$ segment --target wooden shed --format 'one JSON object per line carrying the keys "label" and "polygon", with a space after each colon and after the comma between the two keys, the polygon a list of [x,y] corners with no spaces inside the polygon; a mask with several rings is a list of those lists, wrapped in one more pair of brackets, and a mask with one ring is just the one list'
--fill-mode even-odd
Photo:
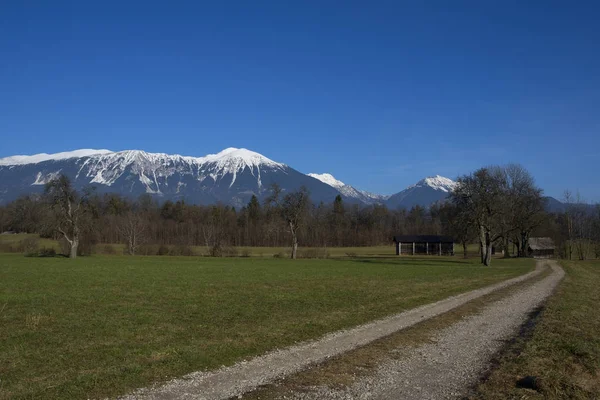
{"label": "wooden shed", "polygon": [[454,255],[454,242],[453,238],[447,236],[429,235],[397,235],[392,238],[396,245],[396,255]]}
{"label": "wooden shed", "polygon": [[555,246],[553,240],[548,237],[533,237],[529,239],[528,248],[528,254],[535,258],[550,258],[554,257]]}

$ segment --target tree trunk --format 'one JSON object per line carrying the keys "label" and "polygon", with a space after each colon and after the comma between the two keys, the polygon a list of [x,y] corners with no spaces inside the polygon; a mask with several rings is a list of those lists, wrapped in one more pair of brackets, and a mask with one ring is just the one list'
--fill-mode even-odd
{"label": "tree trunk", "polygon": [[292,236],[292,246],[291,259],[296,259],[297,257],[297,250],[298,246],[297,235],[296,230],[294,224],[290,222],[290,232]]}
{"label": "tree trunk", "polygon": [[486,257],[485,244],[486,243],[485,238],[486,238],[484,226],[480,224],[480,249],[481,263],[485,264]]}
{"label": "tree trunk", "polygon": [[528,234],[524,232],[522,232],[521,235],[521,246],[520,253],[521,257],[527,257],[528,255]]}
{"label": "tree trunk", "polygon": [[468,258],[467,247],[467,243],[465,242],[462,243],[463,249],[463,258],[466,259]]}
{"label": "tree trunk", "polygon": [[77,252],[79,243],[79,239],[74,237],[72,241],[70,241],[70,247],[71,245],[70,251],[69,258],[74,259],[77,257]]}
{"label": "tree trunk", "polygon": [[296,235],[293,235],[292,250],[291,257],[292,259],[296,259],[297,257],[297,252],[298,244]]}
{"label": "tree trunk", "polygon": [[484,265],[486,266],[490,266],[491,262],[492,249],[492,245],[490,236],[489,232],[485,232],[485,248]]}
{"label": "tree trunk", "polygon": [[509,240],[507,236],[504,240],[504,258],[510,258],[509,245]]}

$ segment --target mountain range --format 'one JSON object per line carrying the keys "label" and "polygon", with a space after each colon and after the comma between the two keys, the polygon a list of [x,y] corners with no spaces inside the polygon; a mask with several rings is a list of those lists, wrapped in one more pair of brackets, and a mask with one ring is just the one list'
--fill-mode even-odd
{"label": "mountain range", "polygon": [[205,205],[219,203],[240,207],[248,203],[254,194],[262,201],[270,195],[272,184],[277,183],[284,193],[297,190],[303,186],[307,188],[313,201],[331,203],[339,194],[346,203],[364,205],[383,204],[392,209],[412,207],[416,205],[427,207],[446,198],[456,184],[453,180],[440,176],[428,177],[390,196],[374,194],[355,188],[336,179],[330,174],[302,173],[285,164],[274,161],[258,153],[246,149],[228,148],[218,153],[199,157],[150,153],[139,150],[112,151],[106,150],[83,149],[55,154],[18,155],[0,159],[0,204],[6,204],[22,195],[43,192],[45,184],[61,174],[68,176],[77,190],[94,185],[97,193],[117,193],[134,199],[143,194],[149,194],[161,201],[170,200],[184,200],[189,203]]}

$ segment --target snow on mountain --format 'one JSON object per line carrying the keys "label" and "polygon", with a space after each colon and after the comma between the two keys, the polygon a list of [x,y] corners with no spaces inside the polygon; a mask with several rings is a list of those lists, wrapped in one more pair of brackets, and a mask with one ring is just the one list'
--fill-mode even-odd
{"label": "snow on mountain", "polygon": [[379,195],[357,189],[338,180],[330,174],[326,173],[321,174],[311,173],[307,174],[307,175],[314,178],[319,180],[324,183],[338,190],[342,194],[346,196],[360,201],[367,204],[382,202],[388,197],[386,196]]}
{"label": "snow on mountain", "polygon": [[338,191],[281,163],[276,162],[258,153],[246,149],[228,148],[218,153],[199,157],[150,153],[140,150],[129,150],[113,152],[106,150],[79,150],[65,153],[7,157],[0,160],[0,203],[12,200],[23,194],[41,192],[45,184],[61,173],[69,176],[78,190],[93,185],[98,193],[114,192],[134,198],[144,193],[158,196],[163,200],[184,199],[189,202],[200,204],[213,204],[219,202],[236,206],[244,206],[254,194],[262,200],[270,194],[271,184],[278,183],[284,192],[297,190],[303,186],[307,187],[315,201],[333,201]]}
{"label": "snow on mountain", "polygon": [[401,191],[391,196],[387,199],[386,204],[390,209],[404,208],[409,209],[417,205],[424,207],[429,207],[437,202],[445,200],[456,186],[456,182],[448,178],[438,175],[425,178]]}
{"label": "snow on mountain", "polygon": [[446,198],[457,184],[452,180],[438,175],[426,178],[392,196],[382,196],[357,189],[338,180],[330,174],[303,174],[284,164],[272,160],[258,153],[242,148],[228,148],[218,153],[199,157],[151,153],[140,150],[111,151],[107,150],[83,149],[53,154],[19,155],[0,159],[0,203],[12,200],[23,194],[42,192],[45,184],[61,174],[69,176],[78,190],[93,184],[98,193],[114,192],[134,198],[144,193],[159,197],[163,200],[183,200],[200,204],[212,204],[220,202],[238,207],[246,204],[254,194],[263,201],[269,194],[271,185],[277,183],[283,191],[294,191],[303,186],[308,188],[312,200],[330,202],[339,194],[349,203],[370,204],[385,204],[391,208],[421,206],[427,207],[436,202]]}
{"label": "snow on mountain", "polygon": [[98,150],[94,149],[80,149],[74,151],[55,153],[53,154],[41,153],[33,155],[18,155],[2,158],[0,160],[0,165],[20,165],[36,163],[52,160],[61,160],[65,159],[86,157],[94,155],[113,153],[109,150],[103,149]]}
{"label": "snow on mountain", "polygon": [[335,188],[339,189],[344,187],[348,185],[334,178],[331,174],[325,173],[322,174],[312,173],[307,174],[307,175],[319,180]]}
{"label": "snow on mountain", "polygon": [[448,178],[438,175],[432,177],[428,177],[421,180],[414,185],[408,187],[407,189],[414,187],[420,187],[427,186],[435,190],[442,191],[448,193],[452,192],[456,186],[456,182]]}
{"label": "snow on mountain", "polygon": [[128,170],[139,176],[139,180],[146,188],[146,193],[162,193],[159,181],[175,174],[188,175],[194,175],[200,183],[209,178],[216,182],[231,174],[230,187],[234,185],[238,174],[247,168],[256,179],[259,187],[262,186],[261,175],[261,169],[283,169],[285,165],[269,159],[258,153],[246,149],[228,148],[216,154],[212,154],[202,157],[193,157],[160,153],[150,153],[139,150],[129,150],[90,156],[83,164],[78,173],[85,171],[85,176],[91,178],[91,182],[110,186]]}

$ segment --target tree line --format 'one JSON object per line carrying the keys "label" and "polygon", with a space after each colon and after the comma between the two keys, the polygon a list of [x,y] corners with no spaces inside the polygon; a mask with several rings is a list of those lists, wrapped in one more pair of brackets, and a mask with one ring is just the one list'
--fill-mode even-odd
{"label": "tree line", "polygon": [[363,206],[346,204],[340,195],[330,204],[311,202],[309,193],[303,188],[293,193],[285,193],[277,186],[272,187],[271,195],[262,203],[254,195],[245,207],[238,209],[220,204],[207,206],[168,201],[161,203],[146,194],[135,200],[115,194],[96,195],[92,189],[76,192],[67,177],[61,176],[47,184],[45,194],[25,196],[0,208],[0,230],[34,233],[66,242],[68,255],[89,254],[95,243],[123,243],[128,254],[137,254],[146,245],[178,246],[206,246],[210,255],[219,256],[229,247],[249,246],[290,247],[290,257],[296,258],[298,246],[315,247],[353,247],[391,244],[391,238],[398,234],[449,235],[462,245],[465,257],[468,243],[479,243],[481,262],[489,266],[493,248],[504,250],[507,257],[515,247],[514,256],[527,256],[528,239],[533,236],[549,236],[554,239],[560,256],[584,258],[597,255],[600,229],[600,208],[583,207],[581,200],[568,193],[565,212],[550,214],[546,212],[542,190],[536,186],[533,178],[521,165],[486,167],[458,178],[456,187],[447,200],[426,208],[416,206],[410,209],[391,210],[382,205]]}

